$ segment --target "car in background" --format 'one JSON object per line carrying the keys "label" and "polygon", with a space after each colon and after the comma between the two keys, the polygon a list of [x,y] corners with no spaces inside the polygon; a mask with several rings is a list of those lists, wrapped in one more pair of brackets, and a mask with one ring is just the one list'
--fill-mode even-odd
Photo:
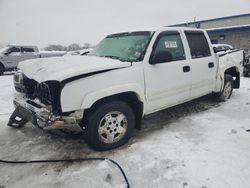
{"label": "car in background", "polygon": [[233,50],[234,49],[231,45],[225,44],[214,44],[212,45],[214,50],[215,49],[218,51],[224,51]]}
{"label": "car in background", "polygon": [[0,49],[0,75],[2,75],[7,71],[12,71],[16,69],[19,62],[30,59],[42,58],[47,57],[61,56],[65,54],[67,52],[39,52],[38,47],[36,46],[25,46],[13,45],[9,45],[5,47]]}
{"label": "car in background", "polygon": [[41,52],[41,50],[39,51],[41,58],[55,57],[59,56],[63,56],[68,52],[64,51],[46,51],[42,50]]}
{"label": "car in background", "polygon": [[249,54],[245,56],[244,68],[243,72],[243,76],[248,77],[250,76],[250,54]]}
{"label": "car in background", "polygon": [[65,56],[79,55],[83,56],[81,55],[87,55],[92,49],[91,48],[87,48],[87,49],[78,50],[74,51],[70,51],[65,54]]}
{"label": "car in background", "polygon": [[14,46],[10,45],[0,49],[0,75],[1,75],[6,71],[10,71],[15,70],[19,62],[25,60],[29,59],[40,58],[39,52],[37,47],[35,46]]}

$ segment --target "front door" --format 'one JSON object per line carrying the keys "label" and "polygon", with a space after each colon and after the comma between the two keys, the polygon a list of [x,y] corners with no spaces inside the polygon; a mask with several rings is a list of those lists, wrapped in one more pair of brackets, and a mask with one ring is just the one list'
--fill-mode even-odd
{"label": "front door", "polygon": [[145,67],[146,94],[148,102],[146,109],[146,114],[180,103],[188,99],[190,96],[191,79],[190,64],[189,60],[186,60],[185,50],[184,49],[181,35],[176,31],[165,31],[159,35],[155,42],[149,62],[150,61],[154,61],[157,62],[152,64],[148,63]]}

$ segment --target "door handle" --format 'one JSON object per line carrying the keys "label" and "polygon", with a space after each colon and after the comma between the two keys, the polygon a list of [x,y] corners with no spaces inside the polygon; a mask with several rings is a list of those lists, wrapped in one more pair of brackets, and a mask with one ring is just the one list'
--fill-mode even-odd
{"label": "door handle", "polygon": [[190,70],[190,66],[183,66],[183,72],[189,72]]}
{"label": "door handle", "polygon": [[208,67],[211,68],[215,67],[214,66],[214,64],[215,63],[212,62],[208,63]]}

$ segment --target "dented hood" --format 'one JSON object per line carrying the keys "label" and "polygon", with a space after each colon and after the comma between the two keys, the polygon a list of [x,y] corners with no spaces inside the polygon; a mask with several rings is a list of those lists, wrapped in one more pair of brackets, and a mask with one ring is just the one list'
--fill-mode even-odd
{"label": "dented hood", "polygon": [[107,70],[119,68],[123,68],[131,66],[129,62],[122,62],[118,60],[115,60],[108,58],[89,56],[65,56],[63,57],[57,57],[47,58],[35,59],[23,61],[19,63],[18,68],[28,77],[35,80],[40,83],[45,81],[52,80],[62,81],[69,78],[76,76],[83,75],[89,73]]}

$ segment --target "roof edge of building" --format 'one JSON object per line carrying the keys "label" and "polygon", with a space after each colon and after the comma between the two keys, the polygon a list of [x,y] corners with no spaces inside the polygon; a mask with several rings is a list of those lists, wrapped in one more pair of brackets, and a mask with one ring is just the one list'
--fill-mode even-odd
{"label": "roof edge of building", "polygon": [[231,26],[223,27],[215,28],[207,29],[205,30],[209,33],[213,33],[228,32],[243,32],[250,31],[250,24],[245,25]]}
{"label": "roof edge of building", "polygon": [[246,14],[242,14],[236,15],[228,16],[216,18],[203,20],[199,21],[189,22],[179,24],[169,25],[171,27],[179,26],[189,24],[194,24],[207,22],[212,21],[222,20],[227,19],[234,18],[243,17],[250,16],[250,13],[244,13]]}

